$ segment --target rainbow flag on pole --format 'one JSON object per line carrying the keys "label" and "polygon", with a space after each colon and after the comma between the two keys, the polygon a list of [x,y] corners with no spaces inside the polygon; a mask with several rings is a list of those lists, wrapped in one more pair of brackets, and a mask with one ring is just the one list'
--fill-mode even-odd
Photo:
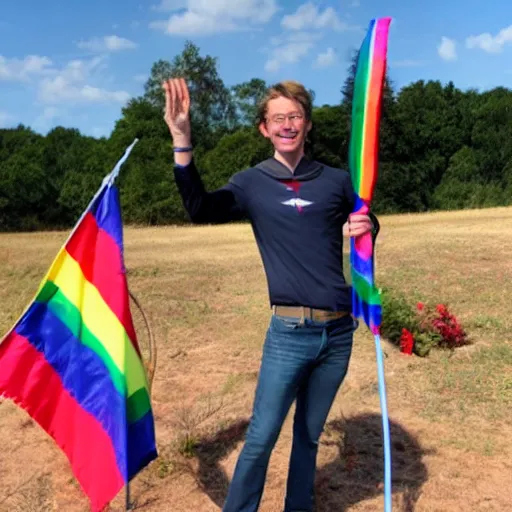
{"label": "rainbow flag on pole", "polygon": [[92,510],[101,511],[137,473],[157,456],[153,415],[147,381],[131,316],[123,252],[123,229],[118,190],[114,183],[121,166],[136,143],[137,138],[107,177],[54,260],[34,299],[11,330],[0,342],[0,394],[11,399],[26,411],[52,437],[67,456],[74,474],[90,501]]}
{"label": "rainbow flag on pole", "polygon": [[[355,213],[368,214],[370,209],[378,174],[378,154],[381,107],[386,66],[389,29],[391,18],[387,17],[371,21],[365,38],[361,46],[359,53],[354,84],[351,137],[349,149],[349,164],[355,195]],[[373,236],[369,233],[351,240],[351,265],[352,271],[354,315],[363,318],[374,335],[379,333],[382,315],[380,292],[374,281],[374,245]]]}
{"label": "rainbow flag on pole", "polygon": [[[352,109],[352,122],[349,152],[349,164],[355,195],[354,213],[369,214],[378,174],[378,153],[381,110],[386,67],[389,32],[391,17],[371,19],[366,36],[361,45],[357,61]],[[392,511],[391,448],[383,356],[380,340],[380,329],[382,317],[382,308],[380,292],[375,283],[374,254],[374,238],[370,232],[351,240],[350,260],[353,290],[353,314],[357,317],[362,317],[374,336],[377,361],[379,392],[382,414],[384,449],[384,511],[388,512]]]}

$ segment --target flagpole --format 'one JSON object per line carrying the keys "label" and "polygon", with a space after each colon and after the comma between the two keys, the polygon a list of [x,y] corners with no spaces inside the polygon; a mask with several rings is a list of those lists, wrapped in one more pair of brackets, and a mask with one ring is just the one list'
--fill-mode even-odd
{"label": "flagpole", "polygon": [[[59,255],[78,228],[78,227],[96,200],[107,186],[111,186],[113,182],[118,176],[121,167],[128,157],[131,151],[139,139],[135,138],[131,145],[126,149],[124,155],[120,158],[111,172],[104,177],[101,185],[88,205],[85,209],[69,235],[58,251],[57,255]],[[40,290],[38,289],[32,299],[10,329],[7,332],[0,340],[0,346],[13,330],[18,323],[28,311]],[[47,273],[41,282],[47,281],[46,280],[51,269],[51,266]]]}
{"label": "flagpole", "polygon": [[392,508],[391,479],[391,460],[390,437],[389,422],[387,405],[386,390],[383,356],[380,335],[376,334],[374,336],[376,352],[379,390],[379,394],[382,416],[382,423],[384,444],[384,506],[385,512],[391,512]]}
{"label": "flagpole", "polygon": [[128,511],[132,510],[130,499],[130,487],[129,480],[126,485],[126,491],[125,498],[126,496],[125,506],[125,510]]}

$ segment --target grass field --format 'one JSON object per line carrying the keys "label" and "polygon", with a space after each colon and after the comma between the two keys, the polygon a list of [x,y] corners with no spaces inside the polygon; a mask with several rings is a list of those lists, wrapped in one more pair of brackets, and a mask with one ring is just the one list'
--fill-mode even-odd
{"label": "grass field", "polygon": [[[388,402],[392,439],[394,511],[512,511],[510,480],[512,472],[512,321],[510,302],[512,295],[512,209],[501,209],[382,217],[377,252],[377,283],[405,293],[413,300],[447,302],[472,337],[472,345],[451,352],[434,351],[428,358],[408,357],[384,342]],[[152,392],[160,457],[133,482],[132,493],[137,511],[219,512],[241,446],[252,403],[262,344],[269,317],[266,282],[250,227],[243,225],[207,227],[126,228],[125,251],[130,287],[149,315],[158,346],[158,360]],[[316,488],[319,512],[383,511],[381,426],[374,344],[363,324],[357,332],[349,374],[335,402],[321,440]],[[87,511],[87,502],[70,473],[66,460],[47,435],[23,411],[0,398],[0,434],[4,444],[0,456],[0,511]],[[4,334],[23,311],[68,233],[0,234],[0,335]],[[261,512],[281,512],[291,440],[291,410],[272,456]],[[123,510],[123,495],[112,504],[112,510]],[[142,341],[146,335],[140,319],[134,311]]]}

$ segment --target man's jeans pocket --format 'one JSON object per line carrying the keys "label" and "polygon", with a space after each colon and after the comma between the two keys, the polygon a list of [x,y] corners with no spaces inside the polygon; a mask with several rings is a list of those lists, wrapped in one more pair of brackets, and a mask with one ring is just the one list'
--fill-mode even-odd
{"label": "man's jeans pocket", "polygon": [[304,324],[301,325],[299,318],[288,317],[277,315],[272,315],[271,328],[280,331],[287,331],[294,330],[304,325]]}

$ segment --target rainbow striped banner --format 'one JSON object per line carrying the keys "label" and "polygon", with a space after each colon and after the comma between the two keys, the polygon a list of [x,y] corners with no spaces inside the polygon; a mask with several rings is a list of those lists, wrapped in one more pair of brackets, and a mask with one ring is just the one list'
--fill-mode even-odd
{"label": "rainbow striped banner", "polygon": [[91,503],[92,510],[101,511],[136,474],[157,456],[153,415],[148,386],[130,310],[123,252],[123,229],[118,190],[114,184],[120,168],[136,143],[136,139],[103,183],[50,267],[33,300],[12,329],[0,342],[0,394],[11,399],[25,410],[52,437],[67,456],[74,474]]}
{"label": "rainbow striped banner", "polygon": [[[371,21],[365,38],[360,49],[357,63],[353,97],[351,137],[349,151],[349,164],[355,196],[354,213],[369,214],[378,172],[378,147],[382,97],[386,66],[388,37],[391,18],[381,18]],[[374,237],[370,232],[358,237],[350,239],[350,256],[352,283],[353,313],[355,317],[362,317],[374,336],[378,372],[379,392],[382,415],[384,454],[384,512],[391,512],[392,506],[391,475],[391,449],[383,357],[380,336],[382,313],[380,290],[375,286],[374,271]]]}
{"label": "rainbow striped banner", "polygon": [[[355,195],[355,213],[368,215],[378,174],[378,149],[382,91],[386,67],[387,40],[391,18],[382,18],[370,22],[367,34],[361,46],[358,58],[354,87],[351,136],[349,151],[349,164]],[[354,316],[363,317],[373,334],[378,334],[382,318],[380,292],[374,284],[374,242],[371,233],[351,239],[351,259]]]}

